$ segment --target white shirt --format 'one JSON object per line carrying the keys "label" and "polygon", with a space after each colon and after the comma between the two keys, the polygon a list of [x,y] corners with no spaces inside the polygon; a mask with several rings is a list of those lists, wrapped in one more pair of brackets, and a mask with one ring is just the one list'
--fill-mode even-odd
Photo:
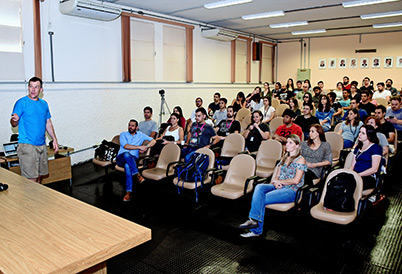
{"label": "white shirt", "polygon": [[[199,108],[195,108],[192,113],[190,118],[193,123],[196,122],[195,117],[196,110]],[[206,113],[208,113],[207,109],[205,107],[201,107],[205,109]]]}
{"label": "white shirt", "polygon": [[382,98],[387,99],[387,96],[391,97],[392,96],[390,91],[388,90],[384,90],[380,93],[379,91],[375,91],[372,98],[374,99],[378,98]]}
{"label": "white shirt", "polygon": [[265,107],[263,107],[259,110],[262,112],[263,116],[262,121],[264,121],[271,118],[274,112],[275,112],[275,108],[271,106],[270,105],[268,109],[266,112]]}

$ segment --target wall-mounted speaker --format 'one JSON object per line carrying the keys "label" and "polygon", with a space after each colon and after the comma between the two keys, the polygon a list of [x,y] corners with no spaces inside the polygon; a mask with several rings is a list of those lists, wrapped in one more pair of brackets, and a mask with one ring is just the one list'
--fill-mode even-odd
{"label": "wall-mounted speaker", "polygon": [[257,42],[253,42],[252,51],[252,60],[255,61],[261,61],[262,47],[262,43]]}

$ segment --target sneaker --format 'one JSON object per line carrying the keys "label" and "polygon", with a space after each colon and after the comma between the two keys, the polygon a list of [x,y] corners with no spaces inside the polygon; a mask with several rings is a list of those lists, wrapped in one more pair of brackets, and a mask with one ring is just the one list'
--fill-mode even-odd
{"label": "sneaker", "polygon": [[243,223],[244,224],[239,225],[239,228],[242,229],[249,229],[258,227],[258,222],[250,218],[250,219]]}
{"label": "sneaker", "polygon": [[251,231],[246,233],[241,234],[239,235],[244,238],[257,237],[261,235],[259,234],[255,234],[255,233]]}
{"label": "sneaker", "polygon": [[124,202],[127,202],[131,200],[131,192],[127,191],[126,194],[123,199]]}
{"label": "sneaker", "polygon": [[145,179],[146,178],[142,177],[138,172],[137,176],[138,182],[140,185]]}

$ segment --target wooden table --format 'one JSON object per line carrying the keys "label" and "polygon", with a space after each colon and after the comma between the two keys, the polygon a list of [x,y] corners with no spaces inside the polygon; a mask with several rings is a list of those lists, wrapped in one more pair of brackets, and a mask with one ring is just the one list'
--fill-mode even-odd
{"label": "wooden table", "polygon": [[[48,164],[49,170],[49,176],[44,178],[43,179],[42,184],[52,183],[57,181],[70,180],[70,188],[72,185],[71,158],[69,154],[75,150],[70,147],[64,147],[60,148],[57,154],[54,153],[54,149],[47,147],[48,157],[56,157],[53,159],[49,160]],[[12,166],[13,163],[18,162],[19,159],[16,157],[10,158],[4,157],[6,158],[0,158],[0,163],[7,162],[10,170],[18,174],[21,174],[20,166],[16,165],[17,166]]]}
{"label": "wooden table", "polygon": [[0,167],[0,182],[8,184],[10,189],[0,192],[0,273],[75,273],[88,270],[84,273],[106,273],[106,260],[132,248],[151,239],[151,230],[82,202],[73,198],[31,181],[5,169]]}

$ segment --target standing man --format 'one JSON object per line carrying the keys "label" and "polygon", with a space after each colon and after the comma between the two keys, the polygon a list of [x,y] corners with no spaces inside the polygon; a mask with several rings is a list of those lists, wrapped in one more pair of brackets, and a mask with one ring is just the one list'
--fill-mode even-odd
{"label": "standing man", "polygon": [[220,109],[220,102],[221,94],[218,92],[217,91],[214,95],[214,100],[213,102],[209,104],[208,109],[208,113],[210,117],[212,117],[216,111]]}
{"label": "standing man", "polygon": [[398,94],[397,96],[393,96],[391,99],[391,107],[387,109],[386,114],[386,120],[392,123],[397,131],[398,141],[402,141],[402,115],[401,102],[401,98]]}
{"label": "standing man", "polygon": [[150,137],[154,139],[155,139],[156,135],[157,135],[158,127],[157,122],[153,121],[152,119],[152,115],[153,111],[151,107],[150,106],[146,106],[143,111],[145,120],[140,122],[138,128],[138,130]]}
{"label": "standing man", "polygon": [[[214,130],[212,126],[208,125],[205,120],[207,115],[206,109],[202,108],[198,108],[196,111],[195,118],[196,122],[193,123],[187,136],[186,148],[182,149],[181,154],[181,158],[185,157],[187,163],[190,158],[192,153],[194,153],[197,149],[205,147],[209,148],[217,143],[218,143],[219,139]],[[210,143],[211,138],[214,140]]]}
{"label": "standing man", "polygon": [[[133,181],[132,176],[136,176],[140,184],[144,179],[139,173],[138,170],[136,161],[139,156],[139,152],[143,153],[145,152],[156,143],[156,141],[142,132],[136,130],[139,128],[137,120],[131,119],[128,125],[128,131],[120,133],[120,148],[116,160],[117,165],[124,168],[126,176],[126,194],[123,199],[123,201],[130,201],[131,197]],[[150,141],[146,146],[142,145],[145,140]]]}
{"label": "standing man", "polygon": [[15,103],[10,122],[13,127],[19,126],[19,143],[17,151],[21,170],[21,175],[29,179],[38,183],[42,182],[44,176],[48,174],[48,158],[45,132],[47,131],[53,141],[53,149],[56,154],[58,151],[58,143],[53,126],[49,109],[47,102],[38,97],[43,90],[42,81],[39,77],[32,77],[28,83],[28,95],[20,99]]}

